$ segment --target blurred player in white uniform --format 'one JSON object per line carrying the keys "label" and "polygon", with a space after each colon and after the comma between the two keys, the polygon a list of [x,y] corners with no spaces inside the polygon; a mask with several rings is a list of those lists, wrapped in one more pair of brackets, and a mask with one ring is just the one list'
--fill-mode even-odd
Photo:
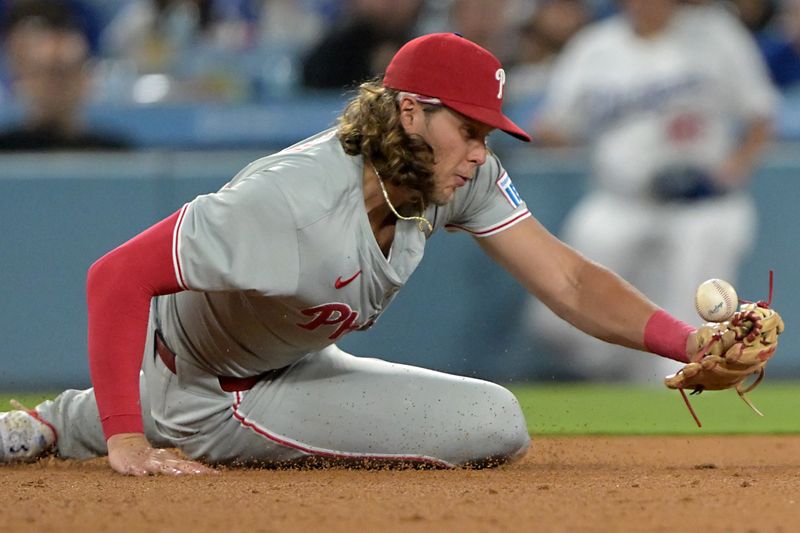
{"label": "blurred player in white uniform", "polygon": [[[530,437],[519,404],[510,392],[497,384],[344,353],[334,343],[344,335],[371,327],[420,263],[429,237],[441,228],[466,231],[528,290],[576,326],[606,340],[687,362],[697,344],[695,329],[664,312],[612,272],[586,260],[548,233],[531,215],[496,156],[487,149],[486,138],[495,127],[525,141],[530,137],[501,112],[506,73],[492,54],[457,34],[432,34],[410,41],[394,56],[383,80],[364,83],[345,108],[337,127],[248,165],[218,192],[197,197],[183,208],[102,257],[90,269],[87,283],[89,360],[94,388],[84,391],[69,390],[33,409],[0,413],[0,462],[33,459],[52,449],[61,457],[84,458],[107,454],[111,468],[126,475],[208,473],[210,464],[285,463],[309,459],[409,461],[445,466],[512,460],[527,449]],[[414,346],[422,358],[427,347]]]}
{"label": "blurred player in white uniform", "polygon": [[[590,147],[592,171],[590,191],[566,219],[561,238],[589,258],[611,268],[681,320],[696,320],[692,297],[698,284],[712,276],[735,281],[740,262],[753,243],[756,225],[755,207],[745,188],[760,154],[771,137],[771,120],[778,98],[750,35],[731,14],[714,6],[688,6],[673,0],[621,0],[619,14],[589,26],[575,37],[558,61],[542,107],[534,123],[537,141],[554,146],[585,144]],[[671,360],[649,365],[630,350],[621,356],[622,349],[587,336],[554,316],[545,306],[531,300],[530,322],[537,335],[545,334],[575,373],[586,377],[660,383],[664,375],[679,369]]]}

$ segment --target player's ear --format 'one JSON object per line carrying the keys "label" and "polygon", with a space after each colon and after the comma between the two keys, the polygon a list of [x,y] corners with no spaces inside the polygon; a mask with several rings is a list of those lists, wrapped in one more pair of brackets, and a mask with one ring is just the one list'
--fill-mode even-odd
{"label": "player's ear", "polygon": [[407,131],[408,130],[413,127],[417,113],[420,108],[419,104],[415,98],[405,95],[401,97],[398,105],[399,109],[401,123]]}

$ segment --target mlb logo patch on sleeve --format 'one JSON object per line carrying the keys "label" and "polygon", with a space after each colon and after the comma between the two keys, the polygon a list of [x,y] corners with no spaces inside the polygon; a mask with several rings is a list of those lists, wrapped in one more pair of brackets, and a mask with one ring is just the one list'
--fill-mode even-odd
{"label": "mlb logo patch on sleeve", "polygon": [[519,194],[513,184],[510,177],[507,172],[504,172],[496,182],[497,185],[504,196],[515,209],[517,207],[523,202]]}

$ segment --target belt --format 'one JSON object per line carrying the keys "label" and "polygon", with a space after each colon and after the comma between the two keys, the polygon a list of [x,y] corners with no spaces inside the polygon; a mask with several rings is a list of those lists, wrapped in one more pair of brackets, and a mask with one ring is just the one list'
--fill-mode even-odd
{"label": "belt", "polygon": [[[230,392],[245,391],[251,389],[264,375],[258,375],[243,378],[239,378],[223,376],[218,376],[219,384],[223,391]],[[164,364],[173,374],[177,374],[176,367],[176,355],[167,345],[158,331],[155,336],[156,339],[155,344],[156,352],[159,356]]]}

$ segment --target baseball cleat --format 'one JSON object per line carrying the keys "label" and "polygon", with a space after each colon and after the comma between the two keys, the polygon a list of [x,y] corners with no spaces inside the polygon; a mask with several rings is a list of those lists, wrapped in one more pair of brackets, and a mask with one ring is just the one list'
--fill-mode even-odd
{"label": "baseball cleat", "polygon": [[56,434],[53,427],[41,419],[36,411],[24,409],[0,413],[0,463],[23,462],[33,461],[54,446],[56,441]]}

